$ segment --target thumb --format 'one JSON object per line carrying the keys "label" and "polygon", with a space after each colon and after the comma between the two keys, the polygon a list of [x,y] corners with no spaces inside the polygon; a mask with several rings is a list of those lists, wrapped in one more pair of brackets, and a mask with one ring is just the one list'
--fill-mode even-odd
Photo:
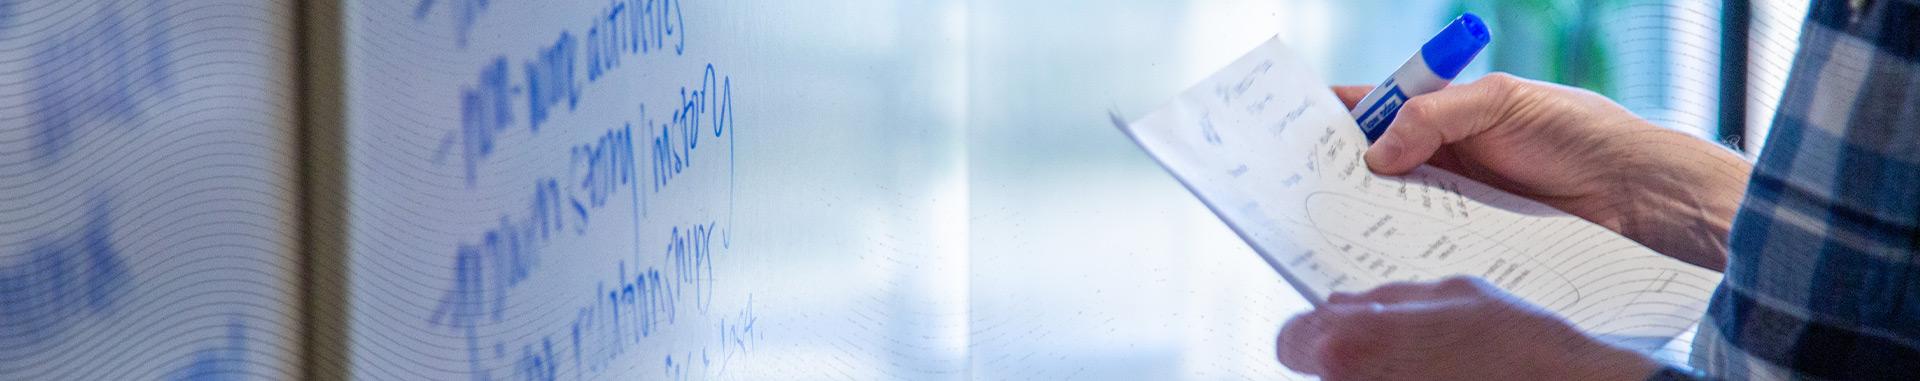
{"label": "thumb", "polygon": [[1406,101],[1385,133],[1370,147],[1365,155],[1369,168],[1378,173],[1390,175],[1404,174],[1426,162],[1443,146],[1472,138],[1491,129],[1508,107],[1509,93],[1523,81],[1505,73],[1495,73],[1472,83],[1446,88],[1435,92],[1414,97]]}

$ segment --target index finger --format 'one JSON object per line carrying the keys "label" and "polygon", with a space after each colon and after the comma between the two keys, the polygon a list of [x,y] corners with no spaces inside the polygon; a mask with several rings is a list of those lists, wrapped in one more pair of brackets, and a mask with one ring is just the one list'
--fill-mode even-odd
{"label": "index finger", "polygon": [[1405,101],[1386,130],[1368,150],[1365,158],[1370,169],[1379,174],[1396,175],[1408,173],[1429,160],[1444,146],[1466,140],[1494,128],[1506,118],[1511,109],[1509,96],[1516,87],[1527,85],[1522,80],[1510,75],[1495,73],[1468,84],[1448,87],[1439,91],[1415,96]]}
{"label": "index finger", "polygon": [[1348,110],[1350,110],[1369,92],[1373,89],[1373,86],[1367,85],[1342,85],[1332,87],[1333,92],[1337,95]]}

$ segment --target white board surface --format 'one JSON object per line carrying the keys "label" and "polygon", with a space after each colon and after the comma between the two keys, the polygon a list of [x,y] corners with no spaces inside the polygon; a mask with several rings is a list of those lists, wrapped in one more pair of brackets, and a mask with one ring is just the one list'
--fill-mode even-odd
{"label": "white board surface", "polygon": [[295,134],[297,115],[293,41],[295,13],[291,2],[226,0],[0,0],[0,380],[284,379],[298,376],[298,331]]}
{"label": "white board surface", "polygon": [[340,19],[345,175],[346,373],[363,379],[762,379],[801,375],[851,379],[963,377],[966,369],[965,204],[960,140],[961,52],[942,3],[627,0],[572,4],[517,1],[346,1]]}

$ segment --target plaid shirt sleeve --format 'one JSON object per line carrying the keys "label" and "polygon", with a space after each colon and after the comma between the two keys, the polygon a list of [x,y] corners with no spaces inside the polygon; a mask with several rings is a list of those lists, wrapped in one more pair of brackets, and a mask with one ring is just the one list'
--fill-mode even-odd
{"label": "plaid shirt sleeve", "polygon": [[1920,0],[1815,1],[1801,37],[1801,44],[1766,149],[1757,162],[1746,197],[1733,223],[1730,263],[1696,338],[1692,364],[1701,373],[1680,369],[1665,369],[1653,379],[1721,378],[1736,379],[1920,379],[1920,263],[1915,260],[1920,235],[1920,125]]}

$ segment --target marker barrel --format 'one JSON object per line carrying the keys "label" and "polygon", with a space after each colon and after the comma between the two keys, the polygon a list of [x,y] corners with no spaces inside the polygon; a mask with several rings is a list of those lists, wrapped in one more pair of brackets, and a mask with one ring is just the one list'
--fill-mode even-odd
{"label": "marker barrel", "polygon": [[1428,42],[1384,82],[1375,88],[1359,101],[1351,112],[1370,143],[1382,136],[1406,101],[1412,97],[1440,90],[1446,87],[1491,40],[1490,33],[1480,18],[1471,13],[1465,13],[1454,20]]}

